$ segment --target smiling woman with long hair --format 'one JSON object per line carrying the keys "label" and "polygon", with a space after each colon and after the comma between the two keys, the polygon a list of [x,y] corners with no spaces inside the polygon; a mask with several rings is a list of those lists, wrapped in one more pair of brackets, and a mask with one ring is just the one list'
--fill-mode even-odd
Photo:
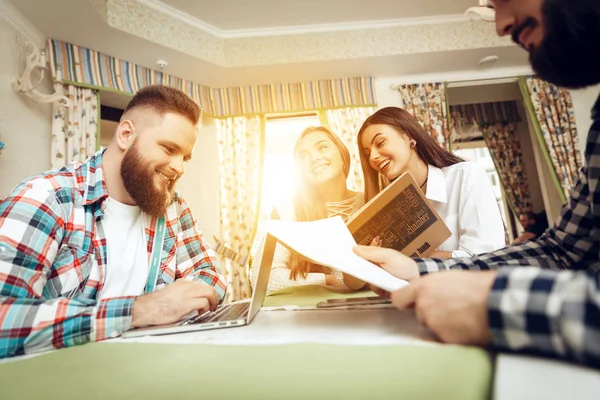
{"label": "smiling woman with long hair", "polygon": [[499,249],[506,245],[504,225],[493,189],[485,171],[477,163],[467,162],[439,146],[410,113],[398,107],[387,107],[376,112],[365,120],[358,134],[358,142],[361,164],[365,179],[365,201],[369,201],[392,181],[406,172],[410,173],[453,234],[431,257],[440,258],[466,257]]}
{"label": "smiling woman with long hair", "polygon": [[[336,216],[340,216],[345,220],[364,204],[363,194],[349,190],[346,183],[350,168],[350,155],[348,149],[336,135],[326,127],[307,127],[299,137],[294,149],[296,184],[295,192],[291,202],[278,204],[275,210],[276,218],[300,221],[311,221]],[[281,245],[277,245],[268,290],[272,292],[290,286],[313,285],[325,285],[337,288],[346,288],[357,289],[362,287],[363,283],[338,271],[311,263],[289,251]]]}

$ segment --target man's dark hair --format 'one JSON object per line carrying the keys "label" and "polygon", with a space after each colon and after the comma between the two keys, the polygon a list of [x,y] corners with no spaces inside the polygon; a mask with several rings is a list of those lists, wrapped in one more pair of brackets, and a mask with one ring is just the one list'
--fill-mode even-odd
{"label": "man's dark hair", "polygon": [[530,219],[536,221],[537,221],[537,216],[534,212],[530,211],[525,212],[521,213],[521,215],[525,215],[526,216]]}
{"label": "man's dark hair", "polygon": [[173,113],[178,114],[186,118],[195,125],[197,125],[201,115],[201,111],[199,107],[193,100],[180,90],[162,85],[151,85],[143,88],[138,91],[129,103],[124,111],[124,116],[133,109],[144,108],[151,109],[162,115],[166,113]]}

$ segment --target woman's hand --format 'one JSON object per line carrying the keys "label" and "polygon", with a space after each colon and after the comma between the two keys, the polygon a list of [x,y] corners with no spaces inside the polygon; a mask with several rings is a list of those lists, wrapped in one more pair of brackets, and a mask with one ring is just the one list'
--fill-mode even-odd
{"label": "woman's hand", "polygon": [[352,276],[345,273],[343,275],[343,279],[344,285],[348,288],[352,290],[359,290],[365,287],[365,282],[357,278]]}
{"label": "woman's hand", "polygon": [[382,241],[379,236],[377,236],[371,241],[370,246],[381,247],[382,245]]}
{"label": "woman's hand", "polygon": [[336,289],[346,289],[348,288],[345,284],[341,282],[332,274],[325,274],[325,282],[327,286],[332,287]]}
{"label": "woman's hand", "polygon": [[419,270],[416,262],[412,259],[395,250],[386,248],[370,246],[354,246],[354,252],[359,256],[379,266],[388,272],[397,277],[404,280],[411,281],[419,278],[420,276]]}
{"label": "woman's hand", "polygon": [[448,259],[453,258],[453,255],[451,251],[444,251],[436,250],[427,256],[427,258],[442,259]]}

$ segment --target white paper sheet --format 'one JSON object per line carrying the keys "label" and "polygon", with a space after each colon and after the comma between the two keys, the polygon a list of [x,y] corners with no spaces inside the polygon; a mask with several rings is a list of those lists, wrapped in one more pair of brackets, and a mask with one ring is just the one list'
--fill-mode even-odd
{"label": "white paper sheet", "polygon": [[408,282],[398,278],[372,263],[363,259],[355,254],[352,249],[357,244],[340,216],[316,221],[304,222],[274,220],[269,222],[268,232],[277,238],[282,243],[315,263],[339,270],[387,291],[394,291],[408,284]]}

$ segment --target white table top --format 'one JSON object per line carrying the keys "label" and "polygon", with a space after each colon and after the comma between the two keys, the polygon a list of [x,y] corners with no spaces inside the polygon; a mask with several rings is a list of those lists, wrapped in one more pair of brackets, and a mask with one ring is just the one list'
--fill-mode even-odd
{"label": "white table top", "polygon": [[[403,312],[393,309],[373,309],[369,310],[309,310],[287,311],[260,311],[250,325],[238,327],[160,336],[152,336],[128,339],[116,338],[104,342],[176,343],[180,344],[255,345],[298,343],[319,343],[345,345],[388,345],[393,344],[415,346],[449,346],[432,341],[432,335],[418,323],[413,312]],[[575,399],[600,399],[600,372],[558,361],[520,356],[500,354],[496,358],[494,392],[494,400]],[[23,356],[3,361],[15,361],[31,356]]]}
{"label": "white table top", "polygon": [[433,341],[427,330],[420,326],[412,312],[401,312],[392,308],[385,309],[355,310],[332,310],[260,311],[249,325],[237,327],[159,336],[150,336],[128,339],[116,338],[107,342],[128,342],[193,344],[204,343],[231,345],[258,345],[300,343],[323,343],[343,345],[377,345],[400,344],[423,345],[442,345]]}
{"label": "white table top", "polygon": [[[157,336],[129,339],[114,339],[110,341],[129,341],[149,343],[165,343],[192,344],[196,343],[255,345],[298,343],[321,343],[345,345],[386,345],[390,344],[448,346],[432,341],[432,335],[418,323],[413,312],[403,312],[387,309],[353,310],[309,310],[287,311],[260,311],[250,325],[241,327],[194,332],[173,335]],[[494,400],[573,399],[600,399],[600,372],[582,367],[558,361],[521,356],[501,354],[496,357],[495,368]]]}
{"label": "white table top", "polygon": [[494,393],[494,400],[533,400],[537,399],[552,400],[576,399],[581,400],[595,400],[600,398],[600,371],[595,370],[563,362],[540,358],[503,354],[499,354],[496,358]]}

